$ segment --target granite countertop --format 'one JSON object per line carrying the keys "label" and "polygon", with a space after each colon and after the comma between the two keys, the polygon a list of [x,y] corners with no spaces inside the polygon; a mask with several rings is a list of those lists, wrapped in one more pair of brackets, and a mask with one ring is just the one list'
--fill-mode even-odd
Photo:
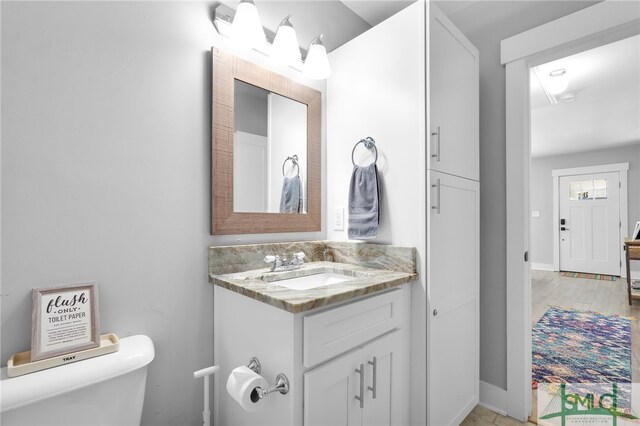
{"label": "granite countertop", "polygon": [[[213,284],[292,313],[298,313],[367,295],[415,281],[418,277],[416,270],[416,257],[415,248],[363,243],[316,241],[314,242],[302,242],[218,247],[209,247],[209,282]],[[278,285],[278,281],[297,277],[313,275],[318,273],[333,273],[349,277],[347,281],[304,290],[296,290]],[[299,269],[271,272],[269,268],[265,268],[262,260],[266,254],[291,253],[303,250],[307,262]]]}
{"label": "granite countertop", "polygon": [[[302,268],[294,270],[275,272],[271,272],[268,268],[221,275],[211,275],[209,281],[214,284],[293,313],[301,312],[362,296],[411,282],[417,279],[417,274],[373,268],[350,264],[321,261],[304,264]],[[279,280],[293,278],[299,276],[313,275],[313,273],[332,273],[343,274],[349,277],[347,281],[315,288],[303,290],[294,290],[278,285]]]}

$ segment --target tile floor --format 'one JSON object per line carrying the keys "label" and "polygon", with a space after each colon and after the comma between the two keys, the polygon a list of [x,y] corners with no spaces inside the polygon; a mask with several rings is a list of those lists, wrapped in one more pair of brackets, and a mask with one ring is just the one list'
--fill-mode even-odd
{"label": "tile floor", "polygon": [[503,416],[479,405],[478,404],[461,424],[461,426],[485,426],[494,425],[505,426],[526,425],[530,425],[533,423],[524,423],[509,417]]}

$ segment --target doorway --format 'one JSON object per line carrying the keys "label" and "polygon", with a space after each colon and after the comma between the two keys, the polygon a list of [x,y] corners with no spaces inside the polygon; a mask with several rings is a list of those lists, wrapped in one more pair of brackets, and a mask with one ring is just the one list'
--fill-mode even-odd
{"label": "doorway", "polygon": [[588,8],[502,41],[501,50],[501,61],[506,67],[506,117],[507,237],[507,411],[510,416],[524,421],[531,412],[531,380],[532,374],[531,339],[531,270],[529,262],[531,218],[529,199],[529,170],[531,159],[530,130],[529,74],[530,67],[640,34],[640,12],[635,4],[624,2],[602,2]]}

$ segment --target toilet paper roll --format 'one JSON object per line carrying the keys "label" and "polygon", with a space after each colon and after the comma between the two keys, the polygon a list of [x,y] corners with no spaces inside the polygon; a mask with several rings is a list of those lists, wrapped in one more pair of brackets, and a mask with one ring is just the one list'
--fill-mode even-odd
{"label": "toilet paper roll", "polygon": [[268,381],[256,373],[252,370],[245,366],[234,368],[229,376],[226,387],[229,394],[245,411],[254,412],[260,409],[260,400],[256,388],[260,388],[264,390],[268,389]]}

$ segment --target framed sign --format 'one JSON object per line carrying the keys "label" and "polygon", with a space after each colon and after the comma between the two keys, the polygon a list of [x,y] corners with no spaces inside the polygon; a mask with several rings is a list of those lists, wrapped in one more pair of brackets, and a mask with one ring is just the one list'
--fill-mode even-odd
{"label": "framed sign", "polygon": [[32,324],[31,347],[31,362],[35,361],[100,346],[98,299],[97,283],[92,282],[57,287],[33,289],[32,294]]}

